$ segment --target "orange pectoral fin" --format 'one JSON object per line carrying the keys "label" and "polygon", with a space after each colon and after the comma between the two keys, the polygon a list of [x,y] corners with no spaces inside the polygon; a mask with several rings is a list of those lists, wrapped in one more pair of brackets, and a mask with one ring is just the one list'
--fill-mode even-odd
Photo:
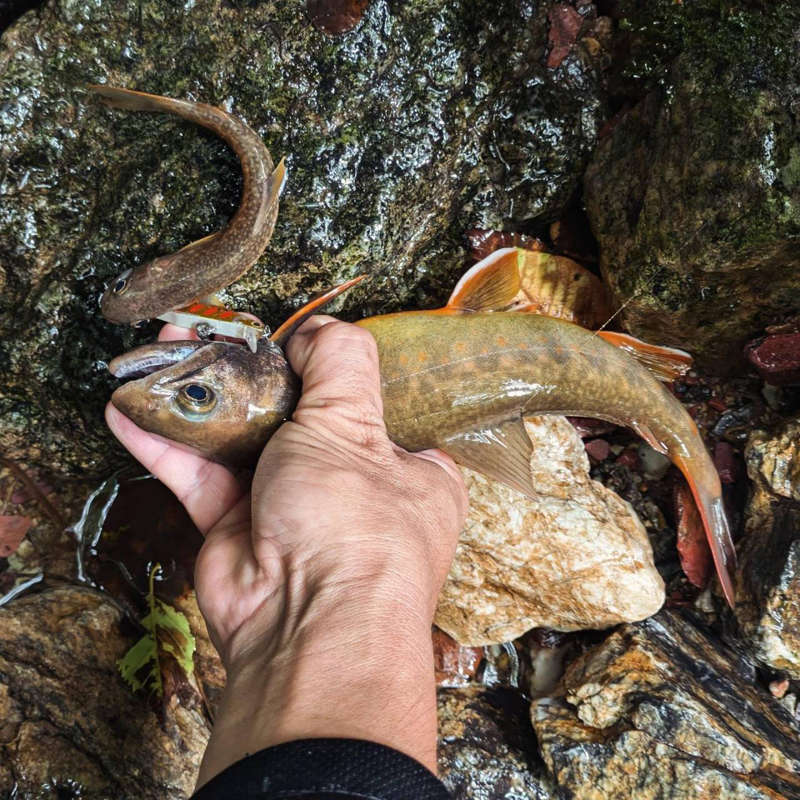
{"label": "orange pectoral fin", "polygon": [[448,301],[446,308],[467,311],[499,311],[507,308],[514,303],[520,289],[520,283],[516,248],[504,248],[494,252],[468,270],[457,283]]}
{"label": "orange pectoral fin", "polygon": [[309,302],[297,311],[269,336],[269,340],[283,347],[293,333],[305,319],[318,311],[321,307],[353,286],[365,279],[368,275],[360,275],[328,291]]}
{"label": "orange pectoral fin", "polygon": [[643,366],[647,368],[656,378],[664,382],[671,382],[685,375],[692,366],[692,357],[684,351],[675,348],[663,347],[650,344],[623,333],[608,331],[598,331],[596,335],[613,345],[629,353]]}

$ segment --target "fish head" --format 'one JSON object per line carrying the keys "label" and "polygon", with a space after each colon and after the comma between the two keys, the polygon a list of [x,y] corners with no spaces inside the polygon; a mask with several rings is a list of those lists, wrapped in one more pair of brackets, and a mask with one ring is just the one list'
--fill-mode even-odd
{"label": "fish head", "polygon": [[173,265],[178,253],[160,257],[140,266],[126,270],[113,279],[104,292],[100,300],[101,313],[109,321],[120,324],[133,324],[157,316],[170,308],[153,309],[154,288],[154,283],[163,280],[163,272],[169,270]]}
{"label": "fish head", "polygon": [[300,383],[279,346],[263,338],[254,354],[244,345],[218,341],[157,342],[140,347],[112,360],[108,369],[117,377],[130,380],[116,389],[111,398],[112,405],[140,427],[197,451],[209,459],[233,466],[253,465],[274,431],[290,417],[299,396]]}

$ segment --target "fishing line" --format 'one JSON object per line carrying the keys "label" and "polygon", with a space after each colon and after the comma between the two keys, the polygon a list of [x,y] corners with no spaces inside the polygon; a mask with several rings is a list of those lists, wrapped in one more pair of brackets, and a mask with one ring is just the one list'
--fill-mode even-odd
{"label": "fishing line", "polygon": [[640,295],[642,290],[640,288],[625,301],[603,324],[593,332],[595,336],[607,327],[611,321],[633,300]]}

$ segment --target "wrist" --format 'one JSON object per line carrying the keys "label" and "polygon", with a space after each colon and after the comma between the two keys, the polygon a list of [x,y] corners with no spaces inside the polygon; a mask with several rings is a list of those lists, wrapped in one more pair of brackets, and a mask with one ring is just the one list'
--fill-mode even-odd
{"label": "wrist", "polygon": [[200,785],[245,755],[286,741],[316,737],[367,739],[400,750],[435,770],[436,716],[430,624],[433,612],[432,603],[423,603],[424,612],[406,581],[398,581],[396,569],[390,573],[391,580],[373,574],[373,580],[342,583],[337,581],[289,578],[276,597],[242,628],[227,653],[228,681],[201,770]]}

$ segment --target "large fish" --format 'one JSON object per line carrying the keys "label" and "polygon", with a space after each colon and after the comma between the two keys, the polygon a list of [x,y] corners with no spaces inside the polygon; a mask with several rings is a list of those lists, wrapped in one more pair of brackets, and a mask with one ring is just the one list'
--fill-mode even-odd
{"label": "large fish", "polygon": [[[508,249],[492,255],[462,278],[446,307],[432,311],[411,311],[368,318],[356,323],[370,332],[378,344],[385,418],[390,439],[410,451],[439,447],[460,463],[532,496],[529,462],[531,447],[522,418],[547,413],[599,418],[632,428],[657,450],[669,456],[686,477],[699,507],[725,596],[732,605],[733,593],[729,572],[736,560],[723,506],[719,476],[690,415],[629,349],[637,341],[619,334],[596,334],[568,321],[512,310],[520,288],[517,260]],[[280,347],[293,329],[335,291],[294,315],[252,354],[240,345],[221,342],[169,342],[146,345],[111,361],[110,369],[117,377],[134,379],[115,390],[111,403],[140,427],[192,447],[215,460],[231,464],[252,463],[279,424],[290,418],[301,389]],[[656,348],[644,348],[643,361],[658,357]]]}
{"label": "large fish", "polygon": [[244,184],[240,205],[234,216],[223,230],[192,243],[175,253],[158,257],[147,263],[125,271],[113,280],[101,300],[101,312],[111,322],[132,323],[156,317],[227,287],[247,271],[263,252],[272,234],[277,216],[279,196],[285,179],[285,168],[283,160],[275,168],[269,153],[257,133],[236,117],[210,105],[175,99],[102,85],[87,87],[111,106],[124,109],[171,113],[209,129],[226,141],[240,158]]}

